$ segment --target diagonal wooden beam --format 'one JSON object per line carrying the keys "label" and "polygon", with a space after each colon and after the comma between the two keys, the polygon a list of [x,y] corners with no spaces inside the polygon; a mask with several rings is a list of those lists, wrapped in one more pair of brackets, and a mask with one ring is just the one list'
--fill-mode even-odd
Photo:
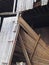
{"label": "diagonal wooden beam", "polygon": [[31,63],[28,55],[25,47],[24,42],[20,34],[19,35],[19,41],[20,41],[23,52],[26,59],[27,64],[30,65],[31,65]]}
{"label": "diagonal wooden beam", "polygon": [[[39,36],[37,34],[26,22],[22,17],[19,17],[18,22],[20,25],[29,35],[30,36],[35,39],[35,42]],[[49,51],[48,53],[49,49],[49,48],[44,41],[40,38],[39,42],[38,42],[45,50],[48,55],[49,55]]]}
{"label": "diagonal wooden beam", "polygon": [[35,52],[38,45],[38,43],[40,39],[40,35],[39,33],[39,38],[37,39],[35,47],[33,52],[30,57],[30,60],[32,60],[32,56],[33,57]]}

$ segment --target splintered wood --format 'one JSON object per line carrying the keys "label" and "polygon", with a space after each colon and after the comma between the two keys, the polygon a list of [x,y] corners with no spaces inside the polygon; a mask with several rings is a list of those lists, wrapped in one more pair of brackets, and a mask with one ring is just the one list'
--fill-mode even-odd
{"label": "splintered wood", "polygon": [[18,34],[19,28],[19,24],[17,22],[17,17],[16,16],[14,17],[8,17],[3,19],[3,22],[0,34],[0,65],[9,65],[11,63],[12,57],[14,50],[16,42],[16,41]]}
{"label": "splintered wood", "polygon": [[[23,40],[24,42],[20,42],[25,45],[25,48],[26,48],[26,52],[28,52],[28,55],[29,55],[29,59],[31,61],[31,64],[33,64],[33,65],[49,65],[49,47],[46,45],[46,43],[40,38],[40,35],[37,35],[37,33],[26,22],[22,17],[19,17],[18,21],[20,25],[23,29],[22,28],[20,33]],[[23,51],[25,58],[27,58],[27,56],[25,56],[25,53]],[[28,61],[25,61],[29,63]],[[23,30],[23,29],[25,29]],[[24,31],[24,30],[26,30]],[[27,31],[25,32],[25,31]],[[28,32],[26,33],[26,32]],[[30,58],[32,58],[30,59]],[[22,41],[22,40],[21,40]],[[23,46],[23,45],[22,45]],[[23,48],[24,48],[24,47]],[[29,65],[29,64],[28,65]]]}

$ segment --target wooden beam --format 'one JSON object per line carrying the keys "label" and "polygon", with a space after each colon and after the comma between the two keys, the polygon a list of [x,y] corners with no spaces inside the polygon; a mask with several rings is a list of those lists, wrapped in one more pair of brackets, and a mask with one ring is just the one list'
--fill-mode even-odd
{"label": "wooden beam", "polygon": [[20,33],[23,39],[25,47],[28,53],[29,52],[31,55],[32,53],[33,52],[36,45],[35,42],[35,40],[30,37],[25,31],[21,29],[20,31],[22,31]]}
{"label": "wooden beam", "polygon": [[[37,40],[38,36],[39,37],[35,31],[30,27],[22,17],[19,17],[18,22],[20,25],[20,26],[24,28],[24,29],[29,35],[30,36],[36,40]],[[40,38],[39,43],[45,50],[48,55],[49,55],[49,48],[44,41]]]}
{"label": "wooden beam", "polygon": [[38,45],[38,43],[40,39],[40,35],[39,33],[39,38],[37,40],[35,44],[36,44],[33,52],[30,57],[30,59],[31,61],[33,57]]}
{"label": "wooden beam", "polygon": [[[1,47],[0,52],[0,65],[1,65],[5,64],[10,65],[12,60],[13,54],[15,47],[17,38],[19,31],[19,24],[17,24],[17,17],[15,15],[14,17],[10,17],[4,18],[2,28],[0,32],[0,49]],[[14,21],[14,22],[13,23],[13,21]],[[15,31],[15,32],[14,33],[14,31]],[[1,52],[2,52],[2,53],[1,54]],[[2,62],[1,63],[1,61],[2,61]]]}
{"label": "wooden beam", "polygon": [[26,59],[27,64],[30,65],[31,65],[31,63],[28,55],[25,47],[24,42],[20,34],[19,33],[19,38],[21,45],[24,55]]}
{"label": "wooden beam", "polygon": [[15,12],[16,4],[16,0],[14,0],[13,9],[13,14]]}
{"label": "wooden beam", "polygon": [[[34,53],[34,54],[32,58],[31,62],[35,59],[36,60],[35,56],[42,57],[40,58],[44,59],[48,60],[49,58],[49,54],[47,54],[47,51],[41,46],[42,45],[38,43],[37,47],[36,45],[37,41],[36,41],[28,35],[25,31],[21,30],[21,33],[20,33],[23,39],[25,47],[28,53],[30,59],[30,56]],[[40,35],[38,39],[37,39],[39,43]],[[34,51],[35,47],[36,47],[35,53]],[[42,53],[41,54],[41,52],[42,52]]]}
{"label": "wooden beam", "polygon": [[32,62],[35,61],[46,64],[46,65],[49,64],[49,60],[36,56],[35,56],[33,60],[32,61]]}
{"label": "wooden beam", "polygon": [[2,16],[5,15],[3,16],[10,15],[16,15],[18,13],[14,12],[15,13],[11,12],[2,12],[4,13],[0,13],[0,16]]}

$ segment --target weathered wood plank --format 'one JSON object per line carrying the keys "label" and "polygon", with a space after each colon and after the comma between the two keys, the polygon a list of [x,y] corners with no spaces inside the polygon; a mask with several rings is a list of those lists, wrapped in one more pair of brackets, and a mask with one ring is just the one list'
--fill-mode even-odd
{"label": "weathered wood plank", "polygon": [[[42,61],[41,63],[43,63],[44,62],[45,65],[45,62],[46,62],[46,64],[49,64],[48,61],[49,61],[49,46],[46,45],[46,43],[40,37],[39,43],[36,49],[36,51],[35,50],[34,57],[32,58],[32,62],[33,60],[38,60],[39,61],[39,59],[41,58],[42,60],[40,60],[40,61]],[[36,34],[36,32],[34,32],[34,30],[20,17],[19,23],[25,30],[31,38],[30,38],[31,41],[31,38],[35,41],[37,41],[37,39],[39,36]],[[30,52],[31,51],[32,52],[32,50],[29,50],[29,49],[31,49],[32,46],[30,46],[29,41],[27,41],[28,39],[27,37],[28,37],[27,34],[25,35],[25,33],[22,32],[21,36],[22,35],[23,38],[26,46],[27,46],[27,50],[29,50],[28,52]],[[48,60],[48,61],[42,61],[44,59]],[[35,43],[31,42],[32,44],[35,44]],[[41,57],[38,59],[38,58],[36,58],[36,57]],[[28,49],[28,46],[30,46]],[[35,57],[35,56],[37,56]],[[23,37],[24,36],[24,37]],[[33,48],[32,48],[33,49]]]}
{"label": "weathered wood plank", "polygon": [[21,44],[22,50],[24,54],[26,61],[28,65],[31,65],[31,63],[27,52],[25,46],[22,38],[20,34],[19,35],[19,39]]}
{"label": "weathered wood plank", "polygon": [[40,40],[40,35],[39,33],[39,38],[37,40],[35,44],[36,44],[33,52],[30,57],[30,59],[31,61],[33,57],[37,48],[39,40]]}
{"label": "weathered wood plank", "polygon": [[33,39],[26,33],[21,29],[21,33],[20,33],[23,39],[24,43],[25,46],[28,53],[32,54],[36,45],[35,43],[37,42]]}
{"label": "weathered wood plank", "polygon": [[[22,17],[19,17],[18,22],[25,30],[29,35],[30,36],[36,40],[37,40],[38,36],[34,30],[30,27]],[[48,55],[49,55],[49,51],[48,53],[49,49],[49,48],[44,41],[40,38],[39,43],[45,50]]]}
{"label": "weathered wood plank", "polygon": [[[10,65],[8,64],[12,61],[11,60],[15,46],[18,33],[19,27],[19,25],[17,23],[17,17],[7,17],[9,18],[4,18],[2,28],[0,34],[0,49],[1,47],[0,52],[0,65],[4,65],[5,64]],[[15,32],[14,33],[14,31],[15,31]]]}
{"label": "weathered wood plank", "polygon": [[[34,52],[34,56],[33,56],[31,62],[34,63],[34,65],[36,65],[36,63],[38,64],[43,65],[43,64],[48,65],[49,64],[49,55],[47,54],[47,51],[40,44],[37,45],[35,52],[34,52],[34,49],[36,45],[35,40],[32,39],[28,34],[23,31],[23,30],[21,30],[22,32],[21,32],[21,36],[22,36],[24,43],[25,46],[26,48],[28,53],[30,53],[30,54],[28,54],[30,58],[31,54]],[[35,61],[36,63],[32,62]],[[34,42],[33,41],[34,41]],[[39,61],[40,61],[40,62]],[[39,63],[38,62],[39,62]]]}

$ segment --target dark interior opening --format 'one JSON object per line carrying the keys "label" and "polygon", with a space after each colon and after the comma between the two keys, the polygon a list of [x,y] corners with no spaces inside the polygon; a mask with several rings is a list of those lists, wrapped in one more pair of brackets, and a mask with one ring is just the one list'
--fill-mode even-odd
{"label": "dark interior opening", "polygon": [[[19,42],[19,38],[18,36],[16,43],[15,50],[13,55],[12,62],[14,64],[16,64],[16,62],[25,62],[26,64],[26,59],[25,58],[21,47],[21,43]],[[12,64],[11,63],[11,65],[12,65]]]}
{"label": "dark interior opening", "polygon": [[22,16],[24,20],[26,20],[29,25],[33,28],[33,27],[36,28],[46,27],[49,26],[49,2],[48,5],[35,7],[36,8],[26,11],[22,12]]}
{"label": "dark interior opening", "polygon": [[40,6],[36,7],[33,9],[31,9],[27,11],[22,12],[22,18],[33,28],[36,33],[37,31],[37,34],[40,34],[42,39],[46,42],[45,43],[49,44],[49,2],[48,4],[44,6]]}
{"label": "dark interior opening", "polygon": [[14,0],[1,0],[0,3],[0,12],[11,12],[13,9],[13,4]]}

